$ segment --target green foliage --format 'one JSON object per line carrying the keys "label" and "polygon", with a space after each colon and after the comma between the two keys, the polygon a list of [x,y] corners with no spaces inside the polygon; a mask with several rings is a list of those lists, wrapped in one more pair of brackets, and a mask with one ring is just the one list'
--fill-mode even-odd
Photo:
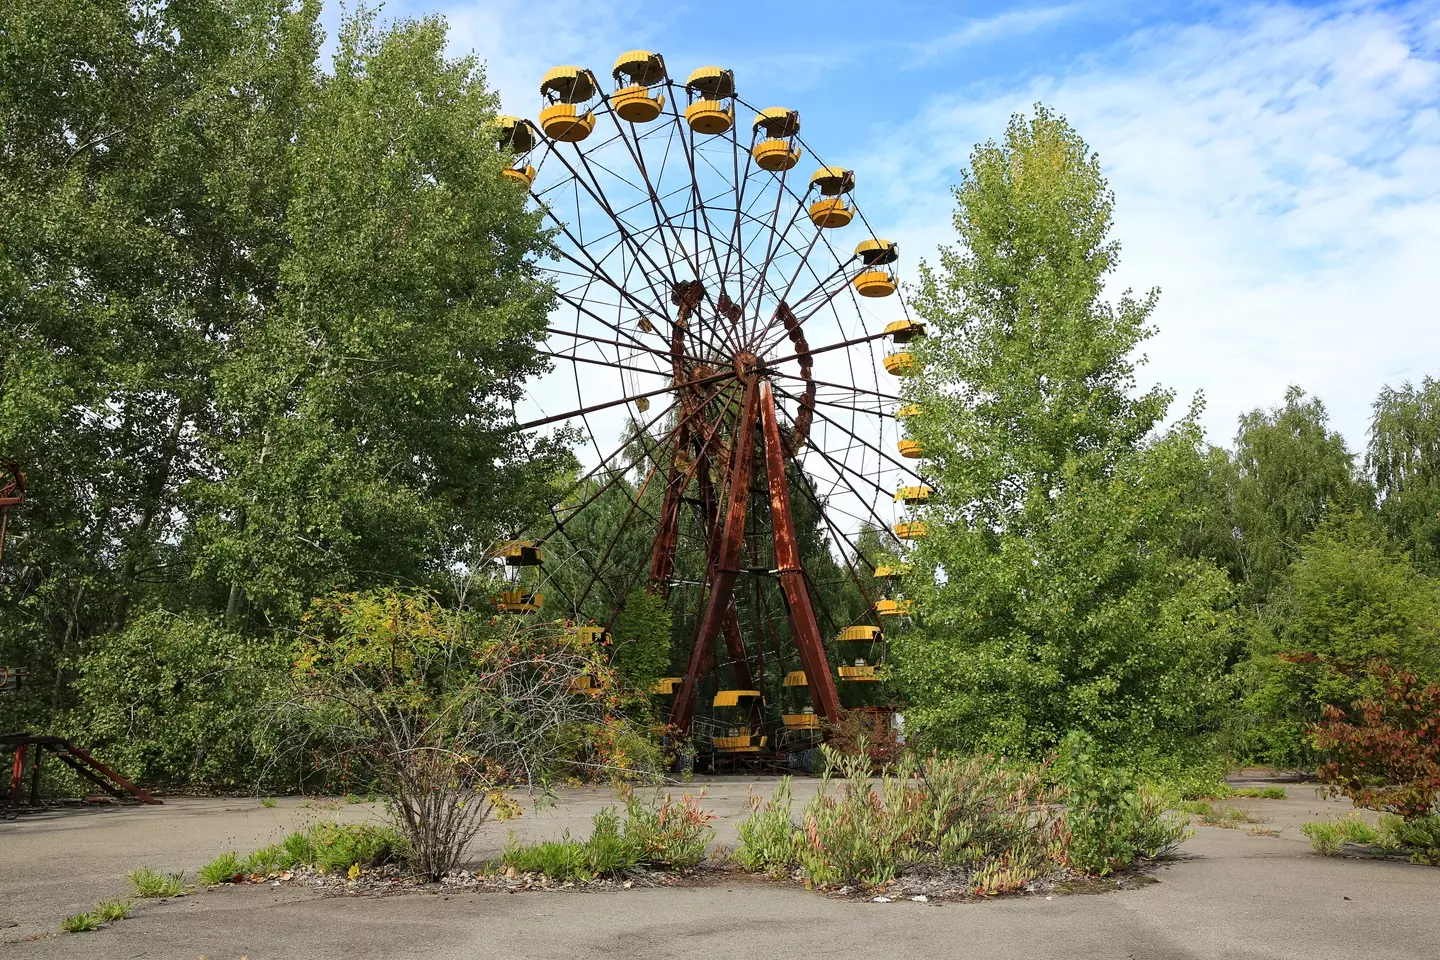
{"label": "green foliage", "polygon": [[95,918],[103,923],[115,922],[129,917],[132,906],[128,901],[114,900],[102,901],[92,913]]}
{"label": "green foliage", "polygon": [[678,803],[668,794],[643,800],[632,793],[627,797],[623,824],[615,808],[605,807],[593,817],[591,837],[578,842],[566,834],[561,840],[522,845],[512,840],[500,863],[522,873],[538,873],[555,880],[584,882],[601,877],[620,877],[642,865],[661,870],[689,870],[702,862],[714,833],[713,816],[702,809],[697,798],[686,795]]}
{"label": "green foliage", "polygon": [[737,826],[740,844],[732,854],[733,859],[747,872],[762,873],[778,878],[788,875],[798,861],[803,836],[794,823],[792,783],[790,777],[784,777],[776,788],[771,798],[763,801],[752,792],[750,796],[751,814]]}
{"label": "green foliage", "polygon": [[1383,816],[1378,838],[1374,842],[1378,849],[1388,852],[1408,850],[1411,862],[1440,867],[1440,813],[1407,819],[1394,816]]}
{"label": "green foliage", "polygon": [[1310,822],[1301,825],[1301,831],[1310,840],[1313,851],[1323,856],[1335,856],[1341,853],[1346,843],[1373,844],[1379,840],[1380,834],[1374,827],[1362,820],[1355,818],[1348,818],[1343,820]]}
{"label": "green foliage", "polygon": [[672,616],[663,598],[647,590],[638,589],[626,595],[624,607],[616,618],[612,632],[613,638],[612,663],[617,673],[632,689],[649,693],[657,680],[669,672]]}
{"label": "green foliage", "polygon": [[407,846],[403,836],[393,828],[377,824],[322,822],[311,827],[307,833],[310,850],[308,863],[323,873],[343,873],[353,866],[364,868],[379,866],[405,858]]}
{"label": "green foliage", "polygon": [[1380,519],[1392,538],[1410,552],[1418,565],[1432,573],[1440,571],[1440,382],[1426,376],[1418,388],[1407,382],[1398,389],[1384,387],[1374,404],[1367,463],[1374,476],[1380,499]]}
{"label": "green foliage", "polygon": [[[741,847],[733,854],[744,869],[782,876],[797,868],[807,884],[881,886],[909,869],[957,869],[966,871],[971,891],[980,894],[1007,893],[1061,867],[1064,859],[1064,835],[1059,815],[1054,811],[1055,792],[1045,784],[1042,771],[981,757],[962,761],[933,755],[919,764],[911,757],[903,758],[891,774],[872,784],[867,758],[860,754],[844,756],[826,748],[827,769],[819,792],[802,811],[800,825],[792,824],[790,784],[783,780],[768,805],[752,800],[752,814],[740,827]],[[843,781],[837,794],[831,790],[835,775]]]}
{"label": "green foliage", "polygon": [[1369,664],[1381,660],[1431,679],[1440,676],[1440,585],[1419,573],[1404,555],[1395,552],[1374,522],[1359,514],[1328,517],[1305,543],[1263,616],[1254,625],[1244,674],[1248,682],[1247,711],[1255,720],[1249,735],[1253,751],[1273,764],[1292,767],[1311,766],[1319,759],[1305,738],[1326,707],[1345,709],[1362,697],[1379,695],[1381,684]]}
{"label": "green foliage", "polygon": [[1233,806],[1220,806],[1204,801],[1186,801],[1179,806],[1181,811],[1197,818],[1203,825],[1228,829],[1233,829],[1243,824],[1250,824],[1263,822],[1241,809]]}
{"label": "green foliage", "polygon": [[141,898],[152,899],[181,896],[185,891],[183,871],[169,874],[163,874],[149,867],[142,867],[130,872],[127,876],[136,895]]}
{"label": "green foliage", "polygon": [[222,854],[197,871],[197,876],[201,883],[210,886],[231,882],[237,875],[242,873],[242,862],[237,852],[231,851]]}
{"label": "green foliage", "polygon": [[277,691],[287,658],[283,644],[266,637],[246,637],[218,623],[159,610],[136,616],[122,632],[95,639],[79,659],[74,689],[78,702],[70,719],[77,739],[92,746],[131,778],[144,782],[185,782],[246,783],[259,774],[267,759],[253,738],[263,705]]}
{"label": "green foliage", "polygon": [[296,865],[312,865],[316,859],[315,847],[309,831],[289,833],[282,841],[280,845],[280,856],[277,865],[281,869],[287,869]]}
{"label": "green foliage", "polygon": [[289,858],[283,848],[278,843],[258,849],[247,856],[241,865],[240,871],[247,875],[254,875],[265,876],[293,866],[296,861]]}
{"label": "green foliage", "polygon": [[1065,822],[1070,834],[1069,856],[1071,865],[1081,872],[1101,877],[1128,867],[1141,858],[1152,859],[1170,851],[1188,835],[1183,822],[1169,813],[1175,799],[1168,793],[1139,783],[1133,775],[1119,768],[1102,768],[1095,760],[1092,740],[1077,731],[1066,737],[1055,766],[1056,777],[1065,787]]}
{"label": "green foliage", "polygon": [[[15,0],[0,7],[0,61],[12,65],[0,95],[0,314],[8,318],[0,346],[0,450],[21,460],[30,477],[31,502],[12,516],[6,582],[0,590],[0,662],[26,664],[36,681],[29,692],[1,703],[0,729],[55,717],[75,700],[69,687],[75,662],[146,685],[137,701],[146,726],[122,739],[91,740],[132,775],[202,779],[246,773],[236,710],[249,704],[230,680],[208,674],[165,685],[175,661],[152,667],[139,645],[160,627],[136,616],[168,609],[198,636],[224,615],[239,660],[258,637],[285,634],[315,595],[388,583],[441,581],[475,549],[535,514],[544,480],[570,458],[552,439],[527,439],[507,429],[524,381],[545,367],[535,352],[553,298],[538,263],[548,239],[524,194],[497,176],[507,159],[486,146],[498,104],[476,59],[446,57],[446,26],[440,17],[380,24],[372,12],[343,16],[332,62],[321,67],[320,3],[283,0],[203,0],[182,4],[100,4],[77,0]],[[79,722],[111,735],[122,700],[105,696],[94,680],[81,695]],[[232,716],[210,745],[202,732],[215,712]],[[151,721],[175,727],[174,745]]]}
{"label": "green foliage", "polygon": [[93,931],[99,929],[101,922],[99,918],[90,913],[81,913],[65,917],[61,922],[60,927],[62,931],[69,933]]}
{"label": "green foliage", "polygon": [[277,805],[277,800],[272,797],[265,797],[260,799],[261,807],[268,809],[274,809]]}
{"label": "green foliage", "polygon": [[1231,694],[1222,670],[1233,641],[1229,583],[1214,563],[1182,554],[1179,544],[1202,510],[1189,495],[1204,467],[1194,410],[1166,434],[1155,435],[1171,397],[1159,388],[1137,392],[1132,354],[1147,337],[1156,294],[1108,303],[1100,298],[1119,246],[1107,239],[1114,202],[1095,157],[1063,119],[1040,107],[1032,118],[1013,117],[1003,142],[977,146],[957,193],[955,225],[963,246],[942,251],[939,269],[924,264],[914,306],[933,334],[918,347],[924,369],[906,385],[922,412],[905,423],[927,451],[926,473],[937,482],[925,517],[933,533],[921,542],[906,589],[924,613],[920,628],[894,642],[900,677],[912,702],[906,716],[914,731],[939,747],[1042,756],[1071,729],[1088,730],[1106,750],[1176,760],[1207,753]]}

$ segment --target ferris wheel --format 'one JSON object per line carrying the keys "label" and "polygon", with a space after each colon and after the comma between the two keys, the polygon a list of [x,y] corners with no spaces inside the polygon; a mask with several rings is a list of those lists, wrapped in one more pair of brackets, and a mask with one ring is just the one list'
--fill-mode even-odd
{"label": "ferris wheel", "polygon": [[[903,420],[918,410],[901,402],[897,379],[916,369],[906,344],[925,331],[908,313],[895,276],[898,245],[874,234],[854,198],[858,179],[852,170],[819,162],[801,136],[801,114],[788,107],[756,108],[740,97],[732,70],[703,65],[679,83],[658,53],[636,49],[617,58],[606,83],[585,67],[556,66],[541,80],[539,120],[500,117],[498,147],[515,158],[503,175],[528,191],[554,234],[552,273],[558,300],[542,351],[555,365],[517,412],[520,430],[569,424],[585,444],[585,474],[553,505],[548,520],[501,550],[517,581],[497,602],[502,611],[566,614],[603,638],[635,586],[664,599],[691,632],[684,674],[661,681],[673,728],[687,734],[701,717],[715,752],[762,753],[819,735],[884,678],[885,631],[910,613],[899,591],[905,548],[927,530],[907,512],[929,497],[918,443],[904,435]],[[801,560],[808,529],[831,541],[833,570],[864,600],[862,609],[835,609],[834,590]],[[618,489],[623,517],[606,544],[575,550],[568,534]],[[855,541],[867,529],[887,542],[881,561],[861,554]],[[625,537],[642,559],[621,576],[610,568]],[[562,563],[590,574],[565,590],[557,573]]]}

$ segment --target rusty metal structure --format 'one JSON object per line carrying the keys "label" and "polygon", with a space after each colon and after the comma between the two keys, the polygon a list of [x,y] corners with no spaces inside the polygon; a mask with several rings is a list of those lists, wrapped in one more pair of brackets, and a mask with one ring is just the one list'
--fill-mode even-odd
{"label": "rusty metal structure", "polygon": [[[854,199],[858,175],[845,167],[821,165],[810,175],[796,168],[815,152],[802,140],[799,110],[748,105],[732,70],[704,65],[678,80],[659,53],[637,50],[620,55],[610,72],[615,88],[584,66],[557,66],[542,77],[537,118],[501,117],[496,137],[506,180],[525,191],[556,236],[552,273],[559,298],[542,351],[555,365],[516,413],[519,431],[565,425],[584,441],[590,469],[551,508],[548,521],[497,550],[515,582],[495,600],[499,612],[592,619],[609,631],[637,585],[664,599],[689,633],[684,669],[660,682],[672,730],[712,754],[767,756],[812,745],[853,706],[889,722],[883,697],[885,626],[907,616],[899,558],[924,525],[904,514],[927,490],[918,443],[905,437],[897,378],[917,369],[909,345],[925,328],[910,318],[893,269],[899,247],[874,233]],[[556,554],[596,504],[620,496],[624,515],[602,548]],[[616,578],[617,545],[639,529],[648,543],[643,563]],[[855,541],[866,527],[887,541],[887,564],[862,555]],[[565,562],[589,571],[588,582],[564,584],[556,569]],[[838,609],[836,579],[865,609]],[[829,581],[806,568],[824,554]]]}

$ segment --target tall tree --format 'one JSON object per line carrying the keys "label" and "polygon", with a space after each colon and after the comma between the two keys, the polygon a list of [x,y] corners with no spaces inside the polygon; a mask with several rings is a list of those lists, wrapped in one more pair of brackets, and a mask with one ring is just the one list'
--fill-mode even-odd
{"label": "tall tree", "polygon": [[0,661],[25,663],[46,679],[58,703],[65,686],[59,663],[158,605],[260,631],[288,622],[318,591],[427,580],[534,508],[532,493],[561,460],[553,445],[530,447],[504,429],[524,379],[542,367],[532,347],[542,333],[551,297],[536,264],[548,241],[535,214],[505,180],[491,134],[497,104],[476,61],[445,57],[446,28],[438,18],[381,27],[366,13],[345,19],[331,72],[320,70],[319,4],[310,0],[196,0],[161,5],[119,0],[14,0],[0,13],[0,318],[0,450],[23,461],[31,480],[32,502],[16,515],[0,600]]}
{"label": "tall tree", "polygon": [[1381,519],[1392,537],[1411,551],[1415,561],[1428,570],[1440,572],[1440,381],[1426,377],[1418,388],[1406,382],[1398,389],[1384,387],[1374,404],[1367,463],[1378,489]]}
{"label": "tall tree", "polygon": [[914,306],[932,328],[920,351],[923,370],[911,389],[922,413],[912,420],[936,489],[926,513],[933,530],[920,546],[906,588],[920,599],[921,627],[896,639],[901,671],[913,704],[906,717],[922,734],[947,745],[1038,752],[1051,748],[1070,729],[1083,729],[1127,756],[1183,750],[1214,726],[1227,693],[1220,674],[1230,642],[1227,578],[1210,562],[1181,556],[1177,546],[1195,511],[1184,496],[1201,464],[1194,412],[1167,433],[1156,434],[1172,395],[1157,388],[1136,392],[1133,352],[1152,333],[1148,320],[1158,295],[1122,296],[1114,306],[1100,297],[1120,251],[1110,231],[1113,199],[1096,159],[1063,118],[1042,107],[1031,117],[1012,117],[1004,142],[979,145],[956,193],[959,247],[942,251],[938,269],[924,264]]}

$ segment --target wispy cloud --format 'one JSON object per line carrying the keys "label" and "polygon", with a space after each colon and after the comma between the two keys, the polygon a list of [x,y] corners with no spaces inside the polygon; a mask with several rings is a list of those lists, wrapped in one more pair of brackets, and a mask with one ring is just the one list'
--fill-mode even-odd
{"label": "wispy cloud", "polygon": [[1116,233],[1124,245],[1123,266],[1113,286],[1162,287],[1158,337],[1150,343],[1147,374],[1187,394],[1202,389],[1209,400],[1205,421],[1213,440],[1228,441],[1240,411],[1278,402],[1287,383],[1296,382],[1324,398],[1354,447],[1363,444],[1369,403],[1381,384],[1440,370],[1433,275],[1440,256],[1440,61],[1435,46],[1437,6],[1362,7],[1347,4],[1314,10],[1274,4],[1250,7],[1204,25],[1147,29],[1057,75],[1029,81],[1016,88],[961,91],[934,100],[899,140],[893,133],[865,164],[867,184],[885,183],[881,206],[895,212],[890,231],[907,239],[907,257],[951,237],[946,187],[957,179],[973,142],[1001,135],[1008,115],[1041,100],[1060,108],[1097,151],[1118,197]]}
{"label": "wispy cloud", "polygon": [[917,61],[924,63],[969,47],[992,42],[1007,37],[1031,34],[1074,18],[1086,12],[1087,6],[1078,2],[1008,11],[988,17],[969,20],[956,30],[919,45],[917,51]]}

